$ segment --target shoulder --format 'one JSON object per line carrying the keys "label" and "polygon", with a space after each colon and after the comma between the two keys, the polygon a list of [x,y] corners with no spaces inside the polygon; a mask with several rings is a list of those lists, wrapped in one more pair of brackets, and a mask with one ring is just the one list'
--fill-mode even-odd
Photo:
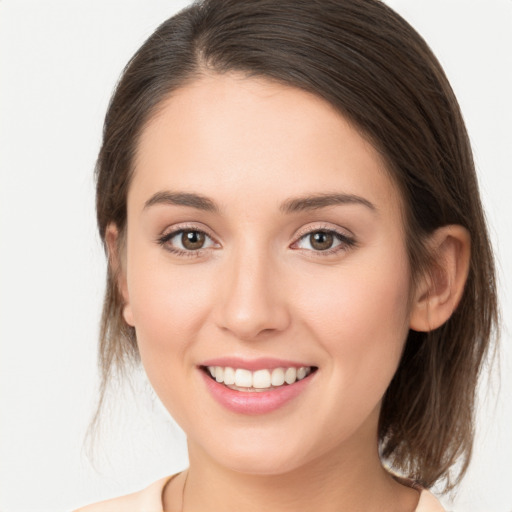
{"label": "shoulder", "polygon": [[165,477],[155,482],[146,488],[138,492],[93,504],[78,509],[73,512],[140,512],[142,509],[145,512],[162,512],[162,493],[165,486],[172,477]]}
{"label": "shoulder", "polygon": [[396,481],[405,486],[410,487],[414,489],[420,493],[419,503],[418,501],[417,507],[414,512],[445,512],[445,510],[439,501],[429,491],[418,484],[412,480],[401,476],[396,474],[389,470],[388,471],[391,475]]}
{"label": "shoulder", "polygon": [[428,491],[424,489],[421,491],[420,498],[418,505],[415,512],[445,512],[445,510],[438,500]]}

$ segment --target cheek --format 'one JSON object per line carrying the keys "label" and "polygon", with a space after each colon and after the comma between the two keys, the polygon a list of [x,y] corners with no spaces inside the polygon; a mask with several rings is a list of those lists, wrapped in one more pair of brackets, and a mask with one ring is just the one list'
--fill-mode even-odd
{"label": "cheek", "polygon": [[336,272],[330,272],[328,276],[310,274],[309,279],[304,281],[301,295],[303,299],[301,306],[315,322],[321,324],[327,329],[331,329],[334,336],[339,329],[339,336],[348,330],[362,333],[375,327],[382,334],[396,332],[396,326],[402,331],[407,325],[409,288],[410,284],[406,263],[399,262],[392,266],[373,266],[363,263],[351,266]]}
{"label": "cheek", "polygon": [[162,251],[149,251],[145,253],[132,251],[132,257],[128,264],[127,278],[130,307],[137,335],[137,339],[142,361],[150,380],[154,380],[158,374],[167,375],[168,371],[161,371],[164,364],[167,368],[178,362],[182,363],[187,354],[187,350],[194,342],[209,312],[212,290],[208,283],[212,281],[209,270],[199,265],[190,265],[172,266]]}
{"label": "cheek", "polygon": [[388,265],[384,264],[385,260],[380,259],[380,265],[370,265],[363,262],[359,265],[352,265],[338,274],[337,278],[324,279],[320,276],[312,276],[312,280],[317,286],[306,286],[301,294],[303,298],[301,310],[309,328],[328,354],[332,363],[331,370],[339,381],[340,389],[357,386],[359,390],[373,390],[377,395],[385,391],[398,365],[409,328],[409,299],[410,282],[407,264],[404,259],[397,261],[390,260]]}

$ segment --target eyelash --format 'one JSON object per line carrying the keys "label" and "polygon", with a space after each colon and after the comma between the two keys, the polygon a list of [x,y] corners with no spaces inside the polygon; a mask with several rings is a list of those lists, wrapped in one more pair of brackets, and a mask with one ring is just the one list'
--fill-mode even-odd
{"label": "eyelash", "polygon": [[191,232],[203,235],[209,239],[215,244],[217,243],[212,236],[211,236],[205,231],[194,226],[183,226],[168,233],[164,234],[157,239],[157,243],[163,247],[168,251],[182,257],[201,257],[210,247],[193,250],[186,250],[180,249],[169,244],[169,243],[173,238],[186,232]]}
{"label": "eyelash", "polygon": [[343,232],[337,230],[329,226],[316,226],[312,229],[309,229],[299,232],[297,241],[292,244],[292,246],[297,245],[299,242],[316,233],[330,234],[340,243],[331,249],[322,250],[303,249],[299,248],[295,249],[307,252],[315,257],[325,257],[349,250],[357,245],[355,238]]}
{"label": "eyelash", "polygon": [[[354,238],[331,227],[316,227],[299,233],[297,240],[291,244],[292,248],[307,237],[315,233],[323,233],[331,235],[340,243],[331,249],[321,250],[295,248],[294,250],[298,250],[305,251],[319,257],[324,257],[335,254],[341,251],[347,251],[358,244]],[[180,249],[169,244],[169,241],[183,233],[190,232],[201,234],[211,240],[213,244],[218,244],[213,237],[206,232],[193,226],[185,226],[174,230],[161,236],[157,239],[157,243],[163,247],[168,251],[182,257],[200,257],[211,247],[202,248],[195,250],[186,250]]]}

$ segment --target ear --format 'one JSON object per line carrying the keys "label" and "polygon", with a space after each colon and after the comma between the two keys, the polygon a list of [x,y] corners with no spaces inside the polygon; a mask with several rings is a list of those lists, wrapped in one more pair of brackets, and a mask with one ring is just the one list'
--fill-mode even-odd
{"label": "ear", "polygon": [[130,304],[127,282],[125,263],[123,259],[124,242],[120,233],[116,225],[112,223],[107,226],[105,236],[105,240],[108,253],[108,258],[111,274],[121,296],[123,303],[123,309],[122,313],[124,319],[127,324],[134,327],[133,316]]}
{"label": "ear", "polygon": [[419,280],[415,292],[410,319],[410,329],[426,332],[438,328],[448,320],[457,306],[462,296],[469,269],[471,244],[469,232],[463,227],[458,225],[448,225],[437,229],[430,237],[428,244],[431,250],[432,260],[431,266]]}

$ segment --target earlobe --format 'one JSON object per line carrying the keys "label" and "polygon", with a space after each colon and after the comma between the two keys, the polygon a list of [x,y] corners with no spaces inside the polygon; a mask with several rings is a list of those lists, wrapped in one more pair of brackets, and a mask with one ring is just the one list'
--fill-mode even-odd
{"label": "earlobe", "polygon": [[116,225],[112,223],[107,226],[105,236],[105,240],[108,253],[108,259],[110,272],[113,280],[115,281],[123,303],[122,315],[125,321],[128,325],[133,326],[133,318],[128,291],[125,267],[122,256],[123,244],[120,238],[120,234]]}
{"label": "earlobe", "polygon": [[458,225],[448,225],[437,229],[431,236],[428,244],[431,249],[432,263],[430,267],[420,279],[416,289],[410,317],[410,328],[417,331],[427,332],[438,328],[448,320],[459,303],[463,293],[469,269],[471,245],[469,232],[463,227]]}
{"label": "earlobe", "polygon": [[128,302],[126,303],[123,308],[123,317],[125,321],[129,326],[134,327],[134,323],[133,318],[131,307]]}

